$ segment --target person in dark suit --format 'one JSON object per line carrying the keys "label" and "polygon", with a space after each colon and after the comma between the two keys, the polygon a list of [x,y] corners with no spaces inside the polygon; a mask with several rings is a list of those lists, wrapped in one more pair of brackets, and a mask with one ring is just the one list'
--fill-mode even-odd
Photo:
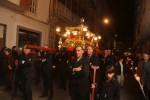
{"label": "person in dark suit", "polygon": [[[142,76],[141,81],[141,86],[142,84],[141,88],[143,89],[143,87],[146,93],[147,99],[148,100],[150,100],[150,61],[147,59],[149,59],[149,55],[147,54],[145,54],[144,61],[145,59],[144,67]],[[145,58],[146,59],[148,60],[146,62]]]}
{"label": "person in dark suit", "polygon": [[[48,99],[49,100],[51,100],[53,97],[53,91],[52,76],[53,69],[52,65],[53,67],[52,63],[53,53],[46,51],[44,51],[44,54],[42,58],[42,73],[43,85],[44,91],[42,95],[38,97],[41,98],[49,96],[48,95],[48,88],[50,92],[50,95]],[[48,48],[48,46],[43,46],[46,48]]]}
{"label": "person in dark suit", "polygon": [[[90,71],[89,74],[89,80],[90,84],[93,84],[93,80],[94,72],[95,71],[90,67],[92,66],[97,66],[95,67],[99,66],[99,57],[98,56],[93,54],[93,47],[91,46],[87,46],[86,50],[87,54],[87,58],[91,59],[90,60],[90,64],[91,66],[90,66],[89,71]],[[96,100],[97,98],[96,87],[95,89],[95,94],[94,99]],[[98,81],[98,77],[97,77],[98,75],[98,71],[95,72],[97,72],[96,77],[96,82],[95,80],[96,84]],[[90,99],[89,96],[88,99]],[[89,88],[90,88],[90,87],[89,86]]]}
{"label": "person in dark suit", "polygon": [[60,64],[59,70],[59,74],[60,84],[58,88],[59,89],[63,89],[65,92],[66,88],[66,70],[68,63],[69,58],[68,54],[64,51],[62,51],[61,59],[59,64]]}
{"label": "person in dark suit", "polygon": [[113,58],[112,60],[111,56],[108,55],[108,52],[106,48],[104,51],[104,57],[103,55],[100,59],[100,79],[103,80],[105,79],[106,75],[105,74],[105,70],[108,65],[113,65]]}
{"label": "person in dark suit", "polygon": [[71,97],[71,100],[87,100],[87,95],[89,91],[89,78],[88,80],[89,72],[90,60],[86,57],[83,56],[84,51],[82,47],[81,46],[77,46],[79,47],[76,47],[76,55],[77,59],[74,59],[70,61],[69,67],[68,69],[70,73],[69,86],[70,93]]}
{"label": "person in dark suit", "polygon": [[19,63],[20,66],[22,71],[21,74],[22,74],[21,76],[21,80],[22,88],[23,96],[24,100],[32,100],[32,91],[31,87],[32,81],[34,77],[35,71],[34,65],[36,60],[36,52],[32,51],[30,50],[32,49],[27,49],[26,46],[28,45],[25,45],[24,48],[24,54],[22,55],[21,56]]}
{"label": "person in dark suit", "polygon": [[119,61],[117,67],[116,65],[117,73],[117,79],[119,83],[121,88],[123,88],[124,76],[125,75],[127,74],[126,70],[126,66],[124,66],[123,62],[123,58],[119,58]]}

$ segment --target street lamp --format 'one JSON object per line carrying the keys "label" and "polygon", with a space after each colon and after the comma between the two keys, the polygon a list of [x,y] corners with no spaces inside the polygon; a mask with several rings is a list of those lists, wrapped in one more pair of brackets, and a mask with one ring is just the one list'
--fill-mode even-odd
{"label": "street lamp", "polygon": [[104,23],[107,24],[109,23],[109,21],[106,17],[106,19],[104,19]]}

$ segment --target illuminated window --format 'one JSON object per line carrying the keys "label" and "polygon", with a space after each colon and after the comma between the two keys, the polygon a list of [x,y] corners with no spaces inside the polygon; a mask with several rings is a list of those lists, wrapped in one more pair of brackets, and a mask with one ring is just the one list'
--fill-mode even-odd
{"label": "illuminated window", "polygon": [[37,8],[37,0],[31,0],[30,5],[30,9],[28,10],[32,13],[36,14]]}

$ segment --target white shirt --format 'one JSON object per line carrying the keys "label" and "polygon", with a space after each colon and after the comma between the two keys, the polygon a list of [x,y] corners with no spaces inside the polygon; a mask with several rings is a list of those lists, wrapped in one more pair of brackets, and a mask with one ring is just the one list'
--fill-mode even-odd
{"label": "white shirt", "polygon": [[81,58],[77,58],[77,62],[82,58],[80,57]]}
{"label": "white shirt", "polygon": [[123,72],[123,66],[122,62],[119,61],[119,62],[121,66],[121,72]]}

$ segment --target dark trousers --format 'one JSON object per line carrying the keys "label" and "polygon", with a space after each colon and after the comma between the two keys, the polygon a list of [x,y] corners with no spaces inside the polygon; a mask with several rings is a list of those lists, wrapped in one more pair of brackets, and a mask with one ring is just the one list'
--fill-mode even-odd
{"label": "dark trousers", "polygon": [[24,100],[32,100],[32,91],[31,87],[33,78],[31,77],[26,78],[24,75],[22,78],[22,83],[21,81],[22,86],[22,90],[24,98]]}
{"label": "dark trousers", "polygon": [[5,85],[6,87],[4,88],[8,88],[7,89],[12,87],[11,84],[10,74],[8,73],[7,72],[4,76],[5,80]]}
{"label": "dark trousers", "polygon": [[52,95],[53,97],[53,90],[52,77],[52,73],[44,73],[43,71],[42,76],[43,80],[44,94],[48,94],[48,88],[50,92],[51,97]]}
{"label": "dark trousers", "polygon": [[79,84],[71,84],[70,92],[71,98],[71,100],[87,100],[87,96],[89,92],[83,92],[85,93],[80,92],[78,85]]}
{"label": "dark trousers", "polygon": [[22,94],[21,84],[18,83],[20,82],[14,82],[14,92],[13,97],[16,98],[17,98],[17,89],[19,89]]}
{"label": "dark trousers", "polygon": [[41,66],[39,63],[38,66],[37,64],[35,68],[36,72],[35,81],[37,83],[41,82],[41,78],[40,80],[41,76],[41,69],[42,71]]}
{"label": "dark trousers", "polygon": [[64,89],[66,89],[66,73],[64,69],[63,69],[59,71],[60,84],[60,87]]}

